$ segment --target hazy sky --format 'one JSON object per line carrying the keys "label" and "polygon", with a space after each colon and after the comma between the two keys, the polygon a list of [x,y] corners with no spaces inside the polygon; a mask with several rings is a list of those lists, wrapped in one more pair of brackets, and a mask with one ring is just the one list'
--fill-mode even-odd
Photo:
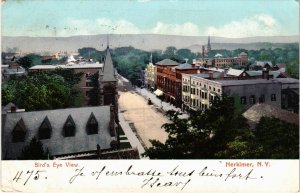
{"label": "hazy sky", "polygon": [[207,35],[227,37],[272,36],[273,35],[299,35],[299,6],[298,1],[294,0],[181,0],[100,0],[96,1],[88,0],[13,0],[7,0],[2,6],[2,35],[17,36],[59,36],[90,35],[111,33],[122,34],[150,34],[195,35]]}

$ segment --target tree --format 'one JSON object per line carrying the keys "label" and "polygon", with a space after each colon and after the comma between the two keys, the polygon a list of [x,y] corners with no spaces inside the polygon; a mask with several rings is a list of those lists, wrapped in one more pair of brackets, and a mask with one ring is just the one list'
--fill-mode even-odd
{"label": "tree", "polygon": [[[165,124],[162,126],[169,135],[165,143],[162,143],[156,140],[151,140],[152,146],[145,151],[144,155],[154,159],[200,159],[225,158],[243,158],[240,156],[250,156],[232,151],[229,153],[224,151],[231,145],[238,142],[241,147],[246,144],[251,144],[251,132],[246,120],[240,113],[236,112],[233,103],[233,99],[229,97],[223,96],[222,99],[216,98],[209,110],[197,111],[192,113],[188,119],[178,119],[178,112],[168,112],[168,115],[173,122]],[[247,154],[252,152],[246,152]]]}
{"label": "tree", "polygon": [[273,117],[262,117],[258,124],[257,123],[256,129],[254,133],[255,135],[256,143],[261,145],[262,151],[259,158],[266,159],[299,159],[299,128],[297,125],[285,122]]}
{"label": "tree", "polygon": [[33,62],[31,58],[27,56],[23,56],[25,57],[20,58],[17,62],[19,65],[26,69],[30,68],[33,64]]}
{"label": "tree", "polygon": [[164,55],[170,56],[174,56],[177,49],[177,48],[173,46],[170,46],[166,48],[164,52]]}
{"label": "tree", "polygon": [[40,73],[42,74],[34,74],[22,77],[18,77],[11,79],[3,85],[2,92],[3,92],[2,97],[5,99],[2,104],[5,105],[9,102],[12,102],[18,106],[18,107],[26,109],[26,111],[39,110],[54,109],[65,108],[75,106],[74,103],[79,96],[77,92],[71,88],[69,84],[66,82],[62,76],[54,74]]}
{"label": "tree", "polygon": [[41,141],[37,140],[35,137],[30,141],[29,145],[28,145],[23,148],[21,157],[18,159],[25,160],[44,160],[48,158],[49,156],[49,152],[48,147],[45,152],[43,146],[43,145]]}

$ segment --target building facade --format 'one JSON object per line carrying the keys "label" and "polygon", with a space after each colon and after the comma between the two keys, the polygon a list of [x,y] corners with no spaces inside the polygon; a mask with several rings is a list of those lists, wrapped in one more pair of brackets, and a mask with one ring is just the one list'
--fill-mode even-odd
{"label": "building facade", "polygon": [[166,59],[156,63],[157,69],[157,89],[156,91],[157,95],[162,95],[163,100],[171,103],[177,107],[181,107],[181,87],[182,75],[183,73],[188,74],[192,74],[197,73],[198,69],[190,64],[187,63],[181,64],[178,63],[169,59]]}
{"label": "building facade", "polygon": [[156,89],[157,75],[157,70],[156,65],[155,65],[151,62],[146,66],[145,73],[145,84],[148,89],[153,91],[154,90]]}
{"label": "building facade", "polygon": [[265,79],[251,79],[237,80],[215,79],[209,79],[208,75],[202,74],[195,74],[191,75],[185,74],[182,77],[182,95],[183,109],[202,110],[209,108],[212,102],[216,96],[228,95],[234,97],[236,103],[246,106],[251,106],[257,103],[263,103],[272,105],[280,108],[284,108],[282,104],[284,100],[284,92],[287,87],[291,88],[292,84],[294,92],[299,92],[299,85],[298,80],[289,78]]}
{"label": "building facade", "polygon": [[229,66],[227,65],[235,64],[233,65],[246,66],[248,63],[248,56],[245,52],[241,52],[237,57],[230,58],[226,58],[222,57],[222,55],[215,56],[215,57],[212,61],[212,66],[213,66],[220,68],[224,68]]}

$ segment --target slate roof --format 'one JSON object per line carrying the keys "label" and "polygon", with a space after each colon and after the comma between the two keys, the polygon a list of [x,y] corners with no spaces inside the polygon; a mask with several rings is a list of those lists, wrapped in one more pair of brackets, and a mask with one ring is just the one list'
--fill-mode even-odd
{"label": "slate roof", "polygon": [[268,117],[274,117],[286,122],[293,123],[299,125],[299,118],[298,114],[293,113],[279,108],[272,105],[264,104],[255,104],[245,112],[244,111],[243,116],[253,123],[257,123],[259,122],[261,117],[263,116]]}
{"label": "slate roof", "polygon": [[[110,106],[100,106],[96,107],[92,107],[72,108],[55,110],[37,111],[29,112],[7,113],[4,126],[2,130],[2,160],[7,154],[7,158],[13,159],[17,159],[20,155],[25,144],[27,145],[34,136],[38,137],[38,130],[46,116],[51,124],[52,132],[50,139],[42,139],[41,141],[46,149],[47,146],[51,155],[56,155],[73,153],[87,151],[96,149],[97,144],[101,145],[101,149],[108,149],[112,140],[115,140],[111,136],[109,131],[110,113]],[[12,132],[17,123],[21,119],[23,120],[26,130],[25,142],[12,143]],[[71,115],[76,126],[75,132],[75,136],[69,137],[63,137],[63,127],[69,115]],[[98,134],[88,135],[86,131],[86,125],[92,112],[95,116],[98,123]]]}
{"label": "slate roof", "polygon": [[180,64],[178,63],[177,62],[170,59],[164,59],[164,60],[157,62],[156,65],[160,65],[171,66],[177,66]]}
{"label": "slate roof", "polygon": [[112,58],[109,50],[109,47],[107,47],[105,60],[103,70],[103,79],[101,79],[105,82],[110,82],[117,81],[116,77],[115,76],[115,70],[113,64]]}

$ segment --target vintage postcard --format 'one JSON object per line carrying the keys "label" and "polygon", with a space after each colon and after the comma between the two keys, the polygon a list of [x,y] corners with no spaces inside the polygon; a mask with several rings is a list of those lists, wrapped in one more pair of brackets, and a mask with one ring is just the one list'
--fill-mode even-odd
{"label": "vintage postcard", "polygon": [[6,192],[299,192],[299,0],[293,0],[87,0],[1,0],[1,191]]}

